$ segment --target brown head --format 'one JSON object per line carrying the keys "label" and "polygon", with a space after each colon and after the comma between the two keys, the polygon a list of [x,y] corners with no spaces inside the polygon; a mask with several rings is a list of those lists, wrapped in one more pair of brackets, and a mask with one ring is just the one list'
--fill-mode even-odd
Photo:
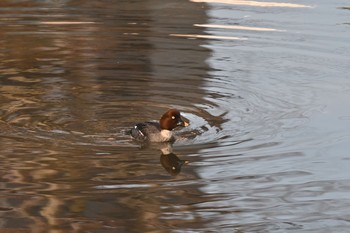
{"label": "brown head", "polygon": [[161,129],[172,130],[175,128],[179,126],[188,126],[189,124],[182,119],[179,111],[175,109],[171,109],[164,113],[160,120],[160,125]]}

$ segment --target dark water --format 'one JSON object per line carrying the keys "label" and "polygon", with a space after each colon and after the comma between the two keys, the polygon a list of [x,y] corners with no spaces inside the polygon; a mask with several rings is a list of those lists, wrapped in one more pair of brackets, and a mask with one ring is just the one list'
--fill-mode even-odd
{"label": "dark water", "polygon": [[[350,73],[350,3],[346,1],[291,1],[265,2],[224,0],[220,1],[110,1],[48,0],[44,1],[2,0],[0,4],[0,175],[0,232],[48,232],[53,233],[80,232],[348,232],[350,225]],[[136,122],[157,119],[169,107],[179,108],[191,126],[177,131],[181,138],[174,144],[137,145],[124,132]]]}

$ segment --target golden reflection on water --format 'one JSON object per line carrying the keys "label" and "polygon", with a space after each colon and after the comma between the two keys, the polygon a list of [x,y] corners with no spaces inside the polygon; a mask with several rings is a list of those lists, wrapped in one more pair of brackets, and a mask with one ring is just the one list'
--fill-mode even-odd
{"label": "golden reflection on water", "polygon": [[40,24],[49,25],[76,25],[91,24],[95,24],[95,22],[86,22],[70,21],[44,21],[40,22]]}

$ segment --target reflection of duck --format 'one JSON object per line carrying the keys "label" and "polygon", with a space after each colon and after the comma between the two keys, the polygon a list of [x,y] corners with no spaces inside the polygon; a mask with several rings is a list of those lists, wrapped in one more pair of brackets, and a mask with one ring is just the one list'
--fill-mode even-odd
{"label": "reflection of duck", "polygon": [[186,122],[184,122],[179,111],[175,109],[171,109],[164,113],[159,122],[160,123],[154,122],[146,122],[137,124],[131,129],[130,134],[135,140],[145,142],[145,141],[156,142],[165,142],[174,141],[174,136],[172,130],[179,126],[186,126],[190,125]]}
{"label": "reflection of duck", "polygon": [[173,153],[171,153],[166,155],[164,154],[162,154],[160,158],[160,161],[163,167],[165,168],[168,173],[174,176],[180,173],[181,171],[182,165],[187,164],[190,162],[186,160],[181,160]]}
{"label": "reflection of duck", "polygon": [[172,147],[170,143],[168,143],[168,145],[161,149],[162,153],[160,159],[160,161],[162,165],[168,173],[174,176],[179,174],[181,171],[182,165],[187,164],[190,162],[186,160],[182,160],[177,157],[177,155],[172,152]]}

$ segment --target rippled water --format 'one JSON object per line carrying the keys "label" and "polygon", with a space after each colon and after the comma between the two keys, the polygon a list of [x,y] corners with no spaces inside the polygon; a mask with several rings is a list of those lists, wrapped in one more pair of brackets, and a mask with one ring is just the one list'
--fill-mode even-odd
{"label": "rippled water", "polygon": [[[300,1],[266,2],[225,0],[161,1],[28,1],[2,0],[0,4],[0,149],[1,165],[0,204],[0,232],[260,232],[347,232],[350,226],[350,158],[348,152],[350,148],[350,74],[350,6],[348,1]],[[192,125],[176,131],[181,138],[174,144],[140,145],[132,141],[125,133],[135,122],[157,119],[169,107],[177,107]]]}

